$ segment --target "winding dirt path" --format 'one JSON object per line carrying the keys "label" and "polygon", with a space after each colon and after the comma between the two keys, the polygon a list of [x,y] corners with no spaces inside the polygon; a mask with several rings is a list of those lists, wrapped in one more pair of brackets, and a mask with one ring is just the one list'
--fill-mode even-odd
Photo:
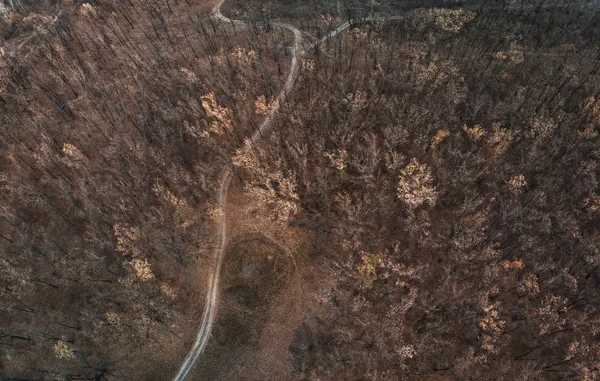
{"label": "winding dirt path", "polygon": [[[201,325],[196,339],[173,381],[184,381],[198,358],[208,343],[215,315],[218,287],[226,242],[227,223],[225,213],[225,207],[227,200],[227,195],[232,177],[232,171],[227,169],[223,174],[218,200],[220,213],[219,222],[221,239],[215,254],[217,262],[213,272],[209,278],[208,291]],[[269,128],[271,124],[272,117],[279,109],[281,103],[292,87],[297,74],[297,59],[300,45],[302,41],[302,36],[300,31],[291,25],[280,23],[273,23],[272,26],[289,30],[294,33],[295,44],[291,51],[292,56],[289,74],[283,87],[276,99],[274,106],[244,147],[244,150],[250,149],[251,144],[258,140]],[[224,0],[220,0],[213,10],[213,15],[216,19],[227,22],[232,22],[236,24],[245,25],[242,21],[229,19],[222,15],[220,8]]]}

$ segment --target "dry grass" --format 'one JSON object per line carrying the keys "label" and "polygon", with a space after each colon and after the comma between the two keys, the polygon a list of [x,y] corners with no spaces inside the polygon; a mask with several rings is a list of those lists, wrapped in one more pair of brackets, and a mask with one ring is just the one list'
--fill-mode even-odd
{"label": "dry grass", "polygon": [[327,277],[311,257],[310,233],[302,229],[277,225],[261,217],[256,211],[260,206],[240,190],[239,186],[233,185],[230,190],[226,213],[229,229],[228,249],[225,256],[219,293],[218,315],[210,342],[190,378],[200,380],[280,380],[293,378],[292,360],[288,349],[292,343],[296,329],[305,322],[311,322],[314,314],[318,315],[317,294],[327,287]]}

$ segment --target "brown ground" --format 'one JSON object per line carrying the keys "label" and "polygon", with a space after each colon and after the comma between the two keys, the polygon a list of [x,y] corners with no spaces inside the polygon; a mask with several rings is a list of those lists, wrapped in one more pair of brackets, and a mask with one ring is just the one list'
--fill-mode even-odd
{"label": "brown ground", "polygon": [[281,380],[294,378],[291,355],[288,350],[297,328],[305,322],[310,323],[315,312],[318,308],[315,304],[316,294],[326,286],[324,280],[328,278],[320,273],[310,254],[309,233],[297,228],[285,228],[261,219],[256,212],[257,205],[240,191],[239,185],[234,184],[231,188],[227,205],[227,220],[229,225],[228,240],[219,289],[218,311],[210,342],[191,375],[190,380]]}

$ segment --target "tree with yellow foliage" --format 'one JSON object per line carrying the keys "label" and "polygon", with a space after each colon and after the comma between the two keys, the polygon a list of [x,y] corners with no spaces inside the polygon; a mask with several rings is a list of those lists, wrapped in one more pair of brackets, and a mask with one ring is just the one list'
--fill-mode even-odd
{"label": "tree with yellow foliage", "polygon": [[414,157],[405,168],[400,171],[400,176],[398,181],[397,194],[400,200],[404,202],[411,211],[424,204],[432,206],[436,203],[437,193],[433,184],[433,179],[430,170],[427,165],[419,163]]}

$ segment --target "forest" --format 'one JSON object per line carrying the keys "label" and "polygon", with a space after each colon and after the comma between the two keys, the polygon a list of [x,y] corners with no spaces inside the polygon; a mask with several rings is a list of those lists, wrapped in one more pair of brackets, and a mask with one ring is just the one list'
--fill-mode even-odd
{"label": "forest", "polygon": [[[249,0],[43,0],[0,0],[0,380],[39,381],[195,380],[600,380],[600,3],[582,0]],[[182,377],[176,375],[213,307],[217,310],[206,347]]]}

